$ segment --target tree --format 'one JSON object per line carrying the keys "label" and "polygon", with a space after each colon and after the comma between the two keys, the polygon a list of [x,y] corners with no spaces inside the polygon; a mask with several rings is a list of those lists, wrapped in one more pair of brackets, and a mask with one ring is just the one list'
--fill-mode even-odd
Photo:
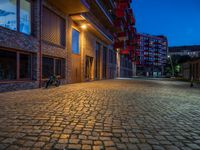
{"label": "tree", "polygon": [[[188,55],[182,55],[184,56],[178,55],[173,55],[171,56],[172,62],[172,64],[174,68],[174,72],[175,76],[179,76],[179,75],[181,71],[181,64],[190,60],[191,60],[191,57]],[[170,59],[167,60],[167,66],[166,64],[165,70],[166,74],[171,74],[172,76],[172,69]]]}

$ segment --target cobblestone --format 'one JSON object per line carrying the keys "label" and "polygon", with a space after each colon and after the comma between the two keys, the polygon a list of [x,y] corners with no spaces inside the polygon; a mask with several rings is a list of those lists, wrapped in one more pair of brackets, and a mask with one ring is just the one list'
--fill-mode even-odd
{"label": "cobblestone", "polygon": [[110,150],[119,149],[124,150],[128,149],[133,150],[149,150],[153,149],[158,150],[183,150],[200,149],[200,93],[199,89],[190,88],[187,83],[181,82],[158,80],[109,80],[67,85],[61,86],[57,88],[28,90],[22,91],[3,93],[0,94],[0,150],[7,149],[29,149],[33,150],[46,149],[79,149]]}

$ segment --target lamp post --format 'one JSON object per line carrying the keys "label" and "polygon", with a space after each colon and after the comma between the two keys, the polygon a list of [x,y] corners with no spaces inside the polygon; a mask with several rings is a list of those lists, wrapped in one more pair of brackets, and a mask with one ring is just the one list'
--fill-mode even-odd
{"label": "lamp post", "polygon": [[170,60],[170,62],[172,70],[172,77],[174,77],[175,73],[174,74],[174,69],[172,59],[170,55],[168,55],[168,57]]}

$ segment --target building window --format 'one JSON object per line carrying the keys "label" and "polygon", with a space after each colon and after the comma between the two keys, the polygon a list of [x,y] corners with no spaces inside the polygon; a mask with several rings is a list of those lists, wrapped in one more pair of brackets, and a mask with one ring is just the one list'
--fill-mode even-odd
{"label": "building window", "polygon": [[80,33],[76,30],[74,29],[72,29],[72,53],[76,54],[80,54],[79,38]]}
{"label": "building window", "polygon": [[[31,32],[31,2],[30,4],[29,0],[2,0],[4,1],[0,1],[0,26],[13,30],[15,30],[23,33],[30,34]],[[18,18],[20,19],[17,19]]]}
{"label": "building window", "polygon": [[0,80],[16,80],[17,76],[17,54],[16,52],[12,52],[4,51],[0,50]]}
{"label": "building window", "polygon": [[52,75],[54,75],[54,59],[52,58],[47,57],[43,57],[42,60],[42,66],[43,74],[43,78],[48,78]]}
{"label": "building window", "polygon": [[60,78],[64,78],[65,76],[65,60],[60,58],[53,58],[44,56],[42,60],[42,65],[43,71],[42,75],[43,73],[43,78],[48,78],[53,75],[54,75]]}
{"label": "building window", "polygon": [[31,12],[30,14],[31,10],[31,5],[29,1],[27,0],[20,0],[20,32],[28,34],[32,33],[31,32]]}
{"label": "building window", "polygon": [[65,76],[65,60],[63,59],[55,59],[55,75],[59,77],[64,78]]}
{"label": "building window", "polygon": [[4,1],[0,1],[0,26],[2,26],[6,28],[8,28],[12,30],[17,30],[17,15],[16,11],[17,12],[16,8],[17,0],[2,0]]}
{"label": "building window", "polygon": [[55,62],[55,75],[57,76],[61,76],[62,65],[61,62],[62,64],[61,60],[62,59],[56,59]]}
{"label": "building window", "polygon": [[43,7],[43,11],[42,26],[42,39],[53,44],[61,46],[65,46],[65,20],[61,17],[56,14],[52,11],[45,7]]}
{"label": "building window", "polygon": [[[31,61],[31,54],[26,54],[18,52],[14,52],[8,51],[0,50],[0,80],[14,80],[27,79],[31,79],[31,68],[32,70]],[[17,59],[18,58],[20,59]]]}
{"label": "building window", "polygon": [[20,79],[26,79],[31,78],[31,56],[27,54],[20,54]]}

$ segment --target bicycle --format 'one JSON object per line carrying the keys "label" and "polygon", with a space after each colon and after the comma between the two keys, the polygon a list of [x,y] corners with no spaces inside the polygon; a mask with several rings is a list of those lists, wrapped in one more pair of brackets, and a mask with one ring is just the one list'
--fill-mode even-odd
{"label": "bicycle", "polygon": [[51,75],[49,79],[46,83],[45,88],[49,88],[47,87],[54,85],[57,87],[60,86],[60,80],[58,79],[57,78],[55,75],[52,75],[52,77]]}

